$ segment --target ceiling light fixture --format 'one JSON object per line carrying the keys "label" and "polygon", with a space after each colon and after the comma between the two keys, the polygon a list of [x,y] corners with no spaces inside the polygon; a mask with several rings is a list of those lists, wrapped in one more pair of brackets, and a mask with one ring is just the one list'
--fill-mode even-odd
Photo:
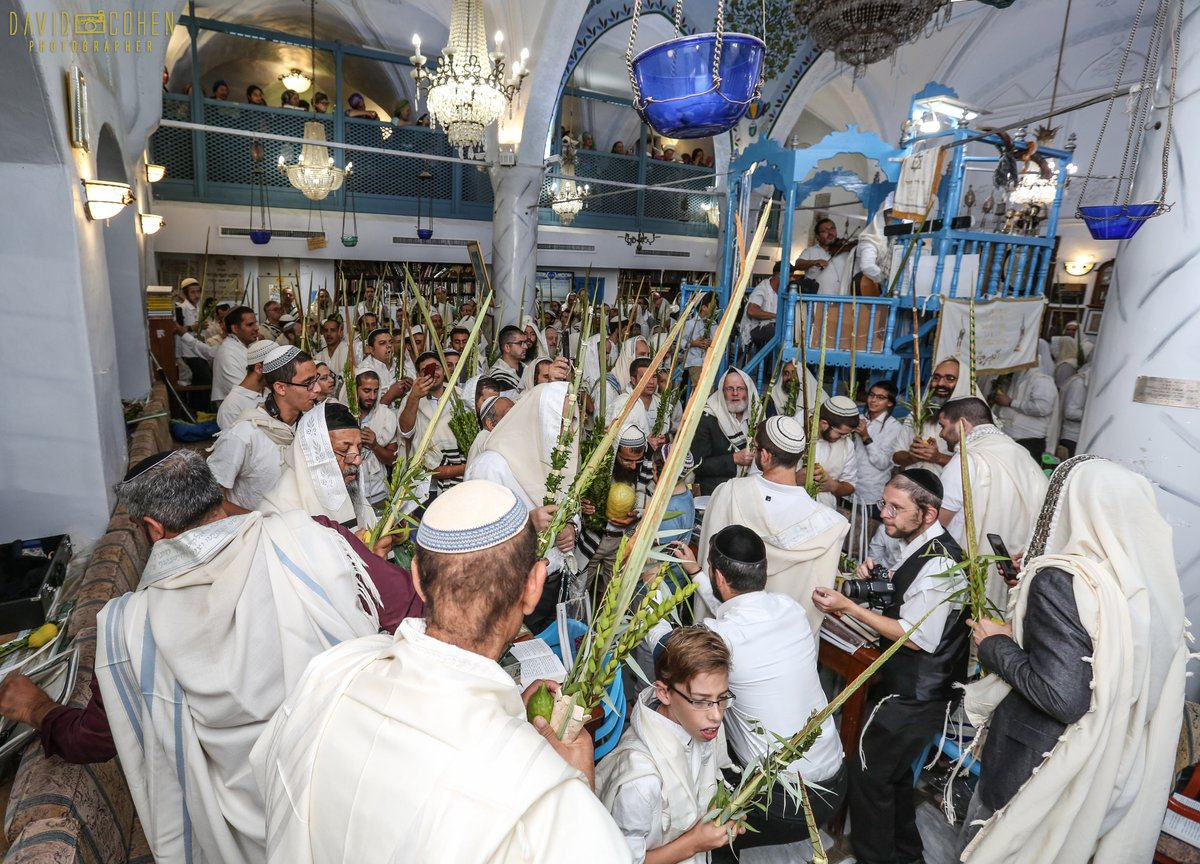
{"label": "ceiling light fixture", "polygon": [[130,186],[125,183],[91,180],[83,180],[86,207],[90,218],[96,221],[106,220],[116,215],[135,200]]}
{"label": "ceiling light fixture", "polygon": [[164,178],[166,171],[165,166],[153,163],[146,163],[146,178],[149,183],[153,184],[159,182]]}
{"label": "ceiling light fixture", "polygon": [[336,166],[324,143],[326,139],[324,124],[315,120],[304,123],[304,139],[313,143],[302,144],[299,158],[292,164],[286,164],[282,154],[279,158],[278,165],[281,172],[285,174],[290,184],[301,191],[308,199],[316,201],[322,200],[342,186],[346,176],[353,168],[349,161],[344,169]]}
{"label": "ceiling light fixture", "polygon": [[311,87],[312,83],[310,78],[297,69],[291,69],[289,72],[279,76],[279,79],[286,89],[292,90],[298,93],[304,93]]}
{"label": "ceiling light fixture", "polygon": [[484,130],[498,120],[506,104],[510,104],[517,95],[528,72],[528,49],[523,49],[506,81],[502,31],[494,35],[495,51],[488,52],[482,0],[454,0],[451,12],[449,38],[436,68],[431,71],[426,67],[427,59],[420,51],[421,41],[418,35],[413,36],[412,74],[417,86],[417,100],[424,90],[431,123],[446,130],[449,144],[462,152],[482,150],[484,144]]}
{"label": "ceiling light fixture", "polygon": [[1080,277],[1089,274],[1095,267],[1095,261],[1089,258],[1080,260],[1064,261],[1064,268],[1065,272],[1071,276]]}

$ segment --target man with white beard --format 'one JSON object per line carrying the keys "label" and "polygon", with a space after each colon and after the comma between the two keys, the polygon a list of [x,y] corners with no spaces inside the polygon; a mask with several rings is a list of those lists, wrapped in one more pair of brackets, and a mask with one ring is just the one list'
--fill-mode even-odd
{"label": "man with white beard", "polygon": [[754,451],[749,447],[748,422],[755,409],[758,396],[753,380],[741,369],[731,368],[718,382],[714,391],[707,399],[706,405],[691,446],[691,452],[696,465],[696,477],[703,495],[711,495],[718,485],[742,473],[738,469],[748,469],[754,462]]}

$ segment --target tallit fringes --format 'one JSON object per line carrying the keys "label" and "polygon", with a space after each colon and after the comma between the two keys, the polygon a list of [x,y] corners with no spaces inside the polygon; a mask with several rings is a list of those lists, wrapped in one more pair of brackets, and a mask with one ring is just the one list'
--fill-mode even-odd
{"label": "tallit fringes", "polygon": [[889,694],[882,699],[873,709],[862,729],[859,741],[858,753],[860,760],[860,764],[863,771],[867,770],[867,765],[863,745],[863,741],[870,726],[879,711],[887,701],[898,696],[898,694]]}

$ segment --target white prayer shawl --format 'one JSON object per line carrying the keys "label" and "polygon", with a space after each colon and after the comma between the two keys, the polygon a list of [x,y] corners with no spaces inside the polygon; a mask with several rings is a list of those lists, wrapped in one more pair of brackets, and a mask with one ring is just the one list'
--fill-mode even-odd
{"label": "white prayer shawl", "polygon": [[[732,479],[718,486],[711,497],[704,519],[698,548],[706,556],[710,537],[729,525],[744,525],[764,539],[767,557],[767,582],[764,590],[787,595],[804,608],[816,638],[824,615],[812,605],[812,592],[817,587],[833,588],[836,579],[842,542],[849,530],[849,522],[835,510],[824,506],[791,524],[772,523],[763,505],[761,489],[755,476]],[[697,619],[707,616],[701,600],[696,599]]]}
{"label": "white prayer shawl", "polygon": [[[1039,367],[1021,370],[1014,375],[1010,392],[1014,405],[1025,404],[1034,399],[1051,403],[1049,415],[1037,416],[1020,411],[1015,407],[997,407],[994,414],[1006,433],[1016,439],[1045,437],[1048,449],[1052,451],[1057,441],[1059,429],[1058,419],[1059,405],[1059,394],[1053,378],[1053,371],[1048,356],[1042,358]],[[1040,353],[1048,354],[1048,349]]]}
{"label": "white prayer shawl", "polygon": [[[1072,724],[1012,800],[988,820],[963,855],[970,864],[1087,862],[1122,864],[1152,860],[1171,784],[1183,705],[1187,653],[1181,592],[1172,552],[1171,529],[1159,514],[1151,486],[1145,479],[1114,463],[1097,460],[1076,465],[1066,481],[1061,508],[1043,555],[1024,561],[1021,580],[1011,594],[1008,616],[1018,645],[1023,642],[1030,582],[1042,568],[1055,567],[1070,572],[1080,620],[1093,642],[1091,707],[1078,723]],[[993,710],[1012,688],[994,673],[967,688],[966,707],[981,742]]]}
{"label": "white prayer shawl", "polygon": [[[426,468],[432,471],[443,465],[460,465],[465,463],[465,456],[461,453],[450,425],[452,406],[448,404],[439,418],[424,458]],[[414,449],[416,445],[423,437],[431,422],[440,397],[425,396],[420,398],[417,408],[417,417],[410,440]],[[440,488],[446,488],[457,483],[456,479],[452,481],[438,481]]]}
{"label": "white prayer shawl", "polygon": [[[759,397],[755,383],[748,374],[734,366],[717,378],[713,392],[706,401],[704,413],[715,417],[722,432],[736,450],[748,446],[748,420],[756,411]],[[723,393],[723,382],[730,373],[739,375],[747,389],[747,406],[740,419],[730,412]]]}
{"label": "white prayer shawl", "polygon": [[[496,452],[502,456],[519,485],[535,506],[540,506],[546,494],[546,481],[551,469],[551,456],[561,428],[563,407],[569,388],[568,382],[554,382],[538,386],[522,395],[495,427],[482,445],[480,452]],[[578,467],[578,449],[579,435],[576,434],[560,488],[568,489]]]}
{"label": "white prayer shawl", "polygon": [[[155,543],[137,590],[109,602],[99,615],[96,673],[121,763],[155,860],[199,864],[249,864],[265,860],[265,805],[247,763],[254,742],[313,657],[341,641],[378,632],[372,599],[379,597],[360,559],[337,533],[314,525],[308,515],[298,511],[271,517],[253,513],[223,519]],[[371,613],[364,612],[359,598],[367,598]]]}
{"label": "white prayer shawl", "polygon": [[[632,713],[630,725],[613,751],[596,766],[596,793],[609,811],[613,811],[619,792],[623,786],[643,778],[654,777],[661,785],[661,841],[654,848],[670,843],[686,832],[704,815],[720,781],[720,768],[730,765],[724,727],[719,727],[717,738],[713,742],[692,741],[690,746],[699,753],[689,753],[678,734],[667,725],[675,722],[658,714],[651,704],[656,701],[654,689],[648,687],[641,692]],[[709,857],[707,851],[683,860],[682,864],[707,864]],[[697,776],[693,776],[693,766],[699,770]]]}
{"label": "white prayer shawl", "polygon": [[[830,442],[818,437],[815,456],[817,464],[821,465],[827,476],[839,481],[842,480],[845,467],[853,448],[853,437],[848,435],[840,438],[834,442]],[[816,496],[817,502],[836,510],[838,498],[833,493],[821,491]]]}
{"label": "white prayer shawl", "polygon": [[637,347],[638,343],[645,345],[649,351],[649,342],[644,337],[638,336],[625,340],[622,344],[615,365],[611,371],[615,376],[622,392],[628,391],[633,383],[630,373],[630,366],[637,357]]}
{"label": "white prayer shawl", "polygon": [[[583,346],[578,350],[583,366],[583,378],[584,386],[590,390],[601,379],[600,360],[599,352],[603,337],[599,334],[592,334]],[[607,364],[607,371],[611,373],[613,369],[612,357],[613,357],[612,347],[604,339],[603,343],[610,359]]]}
{"label": "white prayer shawl", "polygon": [[371,528],[378,520],[363,494],[361,469],[357,480],[360,506],[356,510],[332,448],[323,408],[319,407],[304,414],[297,425],[290,463],[283,468],[279,483],[265,495],[257,508],[266,514],[283,513],[299,509],[313,516],[324,516],[348,528],[359,530]]}
{"label": "white prayer shawl", "polygon": [[[977,540],[981,549],[990,549],[985,535],[992,533],[999,534],[1011,554],[1024,553],[1029,544],[1049,484],[1044,473],[1024,448],[991,424],[974,428],[967,436],[967,454]],[[993,566],[988,583],[988,598],[999,610],[1007,607],[1008,587]],[[955,537],[962,546],[965,538]]]}
{"label": "white prayer shawl", "polygon": [[[585,860],[628,862],[623,840],[578,773],[560,758],[526,720],[520,692],[495,662],[427,636],[423,619],[406,619],[392,639],[381,635],[349,642],[314,659],[298,687],[264,733],[250,760],[267,800],[268,860],[282,864],[464,864],[468,862],[544,862],[570,842],[581,843]],[[539,848],[548,813],[558,817],[550,827],[558,849]],[[568,814],[554,804],[578,806]]]}
{"label": "white prayer shawl", "polygon": [[[804,424],[806,417],[805,405],[807,405],[809,415],[828,398],[826,393],[818,384],[814,375],[804,366],[805,381],[801,385],[795,400],[795,410],[789,415]],[[780,374],[771,390],[770,397],[778,415],[786,417],[786,409],[789,399],[783,380]],[[807,389],[807,403],[805,399],[805,385]],[[805,434],[809,432],[805,425]]]}
{"label": "white prayer shawl", "polygon": [[[388,468],[380,461],[371,448],[364,445],[362,449],[362,461],[360,471],[364,496],[369,503],[381,500],[387,493]],[[379,446],[386,447],[398,442],[398,421],[396,411],[377,403],[360,421],[362,427],[371,429],[375,434]]]}
{"label": "white prayer shawl", "polygon": [[526,363],[523,371],[521,377],[519,389],[523,392],[532,388],[538,384],[536,379],[538,368],[543,364],[552,362],[552,358],[545,355],[539,355],[534,359]]}
{"label": "white prayer shawl", "polygon": [[343,337],[331,354],[327,348],[323,348],[314,355],[314,362],[324,362],[329,366],[332,373],[339,376],[343,374],[347,360],[348,352],[347,341]]}
{"label": "white prayer shawl", "polygon": [[532,316],[527,315],[522,318],[521,329],[526,330],[531,327],[534,331],[535,335],[535,347],[537,356],[548,356],[550,352],[543,331],[534,320]]}
{"label": "white prayer shawl", "polygon": [[[933,369],[949,360],[956,360],[959,365],[959,374],[954,388],[950,396],[946,401],[968,395],[972,395],[983,398],[977,387],[971,390],[969,358],[951,354],[939,359]],[[948,456],[951,452],[945,440],[941,438],[939,425],[936,418],[937,410],[931,409],[932,417],[923,423],[919,437],[925,441],[934,443],[940,452]],[[908,468],[923,468],[937,475],[941,474],[944,466],[929,462],[916,462]],[[911,414],[902,421],[911,429],[913,424]],[[921,396],[926,395],[924,389]],[[914,438],[918,437],[914,432]]]}

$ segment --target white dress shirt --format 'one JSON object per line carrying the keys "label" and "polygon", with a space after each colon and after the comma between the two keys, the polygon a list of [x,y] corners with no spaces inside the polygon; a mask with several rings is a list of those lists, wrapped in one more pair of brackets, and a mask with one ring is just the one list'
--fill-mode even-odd
{"label": "white dress shirt", "polygon": [[247,357],[247,347],[235,336],[229,333],[217,349],[214,357],[211,396],[213,402],[220,402],[246,377]]}
{"label": "white dress shirt", "polygon": [[[716,607],[715,618],[706,619],[703,624],[719,634],[730,648],[732,663],[728,687],[737,699],[725,717],[726,734],[732,751],[747,765],[767,754],[769,742],[774,750],[772,733],[787,737],[802,729],[814,711],[825,709],[827,702],[817,674],[817,647],[804,609],[789,596],[763,591],[736,595]],[[810,782],[819,783],[834,776],[843,763],[843,751],[831,717],[822,724],[820,736],[806,754],[789,767]],[[712,591],[708,575],[702,572],[696,576],[705,591]],[[757,733],[753,727],[759,723],[767,733]]]}
{"label": "white dress shirt", "polygon": [[231,427],[246,409],[262,403],[264,399],[264,394],[244,387],[239,384],[233,388],[222,402],[218,410],[216,420],[220,429],[225,430]]}
{"label": "white dress shirt", "polygon": [[247,509],[255,509],[265,494],[273,489],[280,480],[283,461],[280,446],[276,444],[262,431],[248,421],[235,423],[221,434],[207,461],[213,474],[222,487],[230,490],[229,501]]}
{"label": "white dress shirt", "polygon": [[856,470],[857,474],[853,499],[857,502],[869,505],[877,504],[881,498],[883,488],[890,478],[895,467],[892,458],[897,449],[904,449],[911,439],[908,428],[885,411],[877,418],[868,420],[868,436],[871,440],[870,445],[864,444],[860,436],[854,435]]}
{"label": "white dress shirt", "polygon": [[[904,595],[900,613],[899,623],[906,632],[933,608],[932,613],[910,637],[911,642],[927,652],[936,651],[951,613],[957,614],[963,607],[960,602],[941,602],[966,586],[961,570],[948,577],[939,575],[956,564],[950,557],[934,555],[925,559],[920,571]],[[929,541],[946,533],[940,524],[935,524],[904,546],[900,556],[901,564]]]}

